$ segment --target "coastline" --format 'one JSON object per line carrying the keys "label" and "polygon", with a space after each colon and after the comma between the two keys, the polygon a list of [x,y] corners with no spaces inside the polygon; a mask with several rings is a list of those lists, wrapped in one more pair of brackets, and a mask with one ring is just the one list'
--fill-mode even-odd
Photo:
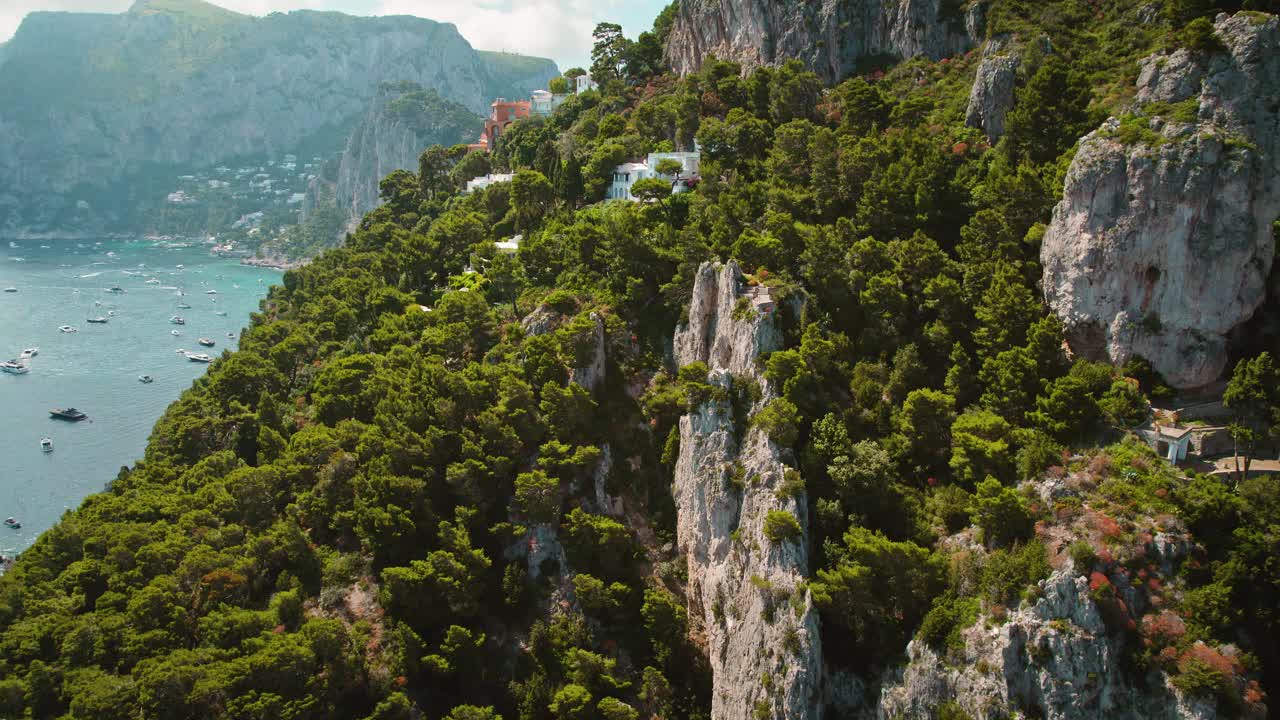
{"label": "coastline", "polygon": [[245,257],[240,260],[240,264],[255,267],[278,270],[283,272],[300,268],[307,264],[307,260],[293,260],[277,256],[268,256],[264,257]]}

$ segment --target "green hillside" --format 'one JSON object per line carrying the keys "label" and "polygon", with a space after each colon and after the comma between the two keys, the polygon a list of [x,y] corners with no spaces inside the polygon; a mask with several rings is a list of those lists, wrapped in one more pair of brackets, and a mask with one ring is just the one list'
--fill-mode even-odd
{"label": "green hillside", "polygon": [[[927,665],[991,688],[980,710],[949,697],[915,696],[917,718],[1144,716],[1264,717],[1280,691],[1280,510],[1270,478],[1211,475],[1167,463],[1132,433],[1172,391],[1141,357],[1119,368],[1067,355],[1061,320],[1042,304],[1040,245],[1082,137],[1113,113],[1127,142],[1155,146],[1152,118],[1172,119],[1184,108],[1131,105],[1138,58],[1170,48],[1205,66],[1225,59],[1206,7],[1147,16],[1140,3],[992,1],[987,34],[1015,31],[1022,58],[1005,136],[995,143],[964,120],[980,52],[932,61],[880,62],[830,88],[798,63],[752,69],[714,59],[684,78],[663,71],[650,35],[632,44],[601,29],[593,74],[602,87],[570,98],[551,118],[515,122],[492,155],[430,147],[416,172],[396,171],[381,183],[383,201],[349,240],[273,286],[235,352],[224,352],[157,423],[144,457],[41,537],[0,581],[0,717],[607,720],[710,718],[717,703],[709,639],[716,628],[786,628],[746,687],[755,719],[875,714],[897,671]],[[1280,423],[1280,368],[1272,351],[1239,342],[1226,380],[1229,421],[1261,451]],[[679,194],[663,179],[635,183],[636,202],[604,200],[619,163],[696,145],[702,150],[698,184]],[[720,555],[753,567],[805,557],[805,576],[791,585],[754,573],[740,584],[750,603],[705,597],[695,565]],[[779,345],[727,369],[699,361],[677,366],[676,330],[700,323],[738,332],[715,337],[734,348],[776,336]],[[681,518],[674,487],[691,464],[728,530],[701,559],[676,541],[700,521]],[[1020,646],[997,668],[974,650],[1042,620],[1054,644]],[[788,697],[805,650],[821,643],[824,695]],[[1043,673],[1054,682],[1039,696],[1008,691],[1002,672]],[[466,179],[505,170],[515,179],[466,195]],[[742,284],[708,294],[705,279],[737,268]],[[408,113],[433,98],[410,93],[388,109]],[[1279,19],[1259,13],[1246,17],[1274,37]],[[771,458],[767,474],[747,467],[748,451]],[[742,498],[777,505],[751,516]],[[739,461],[711,463],[726,446]],[[496,246],[519,234],[518,253]],[[799,623],[815,616],[816,638]]]}

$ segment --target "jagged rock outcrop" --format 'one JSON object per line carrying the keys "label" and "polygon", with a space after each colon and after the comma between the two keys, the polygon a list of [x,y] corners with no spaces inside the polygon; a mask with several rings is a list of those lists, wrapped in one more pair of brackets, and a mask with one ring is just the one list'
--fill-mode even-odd
{"label": "jagged rock outcrop", "polygon": [[713,396],[679,421],[680,443],[673,488],[678,515],[676,540],[688,563],[688,601],[691,618],[706,639],[713,676],[712,720],[740,720],[768,710],[768,717],[789,719],[822,717],[822,663],[817,611],[802,584],[809,564],[804,539],[773,542],[764,535],[764,522],[769,511],[787,511],[805,525],[805,495],[778,493],[791,470],[783,462],[780,451],[758,427],[738,427],[733,407],[734,385],[760,384],[759,400],[746,393],[737,396],[758,411],[773,395],[754,363],[759,354],[782,348],[775,307],[766,290],[747,287],[736,263],[722,265],[702,264],[697,274],[688,323],[676,330],[674,355],[679,365],[704,361],[710,369],[708,382],[718,389]]}
{"label": "jagged rock outcrop", "polygon": [[[348,219],[349,228],[380,204],[379,185],[386,176],[397,170],[417,171],[419,157],[424,149],[434,144],[449,146],[474,137],[483,125],[483,120],[460,105],[443,99],[433,90],[426,90],[414,83],[384,83],[367,114],[351,134],[341,157],[333,192],[338,207]],[[323,185],[315,185],[316,190],[323,190]]]}
{"label": "jagged rock outcrop", "polygon": [[993,143],[1004,134],[1006,114],[1012,109],[1015,99],[1014,94],[1020,60],[1019,55],[1012,51],[1010,36],[1000,35],[989,40],[985,46],[970,94],[966,114],[966,124],[971,127],[982,129]]}
{"label": "jagged rock outcrop", "polygon": [[[541,86],[558,71],[552,61],[474,50],[452,25],[411,17],[356,17],[306,10],[257,18],[238,14],[195,0],[141,0],[123,14],[36,12],[26,18],[0,60],[0,235],[93,227],[138,230],[127,225],[140,203],[164,201],[153,197],[155,182],[182,174],[166,168],[198,169],[239,158],[338,150],[342,139],[369,107],[380,82],[410,80],[482,114],[494,96],[516,96]],[[89,211],[77,212],[79,202],[88,203]]]}
{"label": "jagged rock outcrop", "polygon": [[961,10],[960,4],[947,0],[805,0],[798,2],[774,2],[770,0],[681,0],[667,46],[667,61],[682,75],[698,71],[708,55],[739,62],[747,69],[762,65],[775,65],[795,57],[829,83],[837,82],[853,71],[861,59],[881,55],[938,59],[967,51],[981,41],[986,29],[982,2],[974,2]]}
{"label": "jagged rock outcrop", "polygon": [[1119,363],[1140,354],[1176,388],[1194,388],[1218,379],[1227,361],[1226,334],[1249,319],[1265,299],[1267,279],[1275,253],[1271,225],[1280,213],[1280,66],[1280,19],[1256,13],[1217,16],[1214,32],[1225,48],[1209,54],[1183,49],[1146,58],[1138,81],[1137,110],[1152,117],[1114,119],[1084,138],[1068,172],[1063,195],[1044,238],[1041,254],[1046,301],[1064,322],[1072,350],[1087,357]]}
{"label": "jagged rock outcrop", "polygon": [[592,322],[591,347],[590,362],[584,366],[572,368],[570,372],[570,382],[576,383],[586,389],[594,393],[603,385],[606,371],[606,351],[604,321],[598,313],[592,312],[590,318]]}

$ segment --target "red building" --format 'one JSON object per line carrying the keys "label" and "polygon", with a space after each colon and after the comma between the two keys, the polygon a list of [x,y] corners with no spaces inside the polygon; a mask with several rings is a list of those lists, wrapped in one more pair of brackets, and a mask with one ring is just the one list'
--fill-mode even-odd
{"label": "red building", "polygon": [[485,126],[477,142],[468,147],[475,149],[492,151],[496,146],[498,140],[501,135],[511,123],[519,119],[529,117],[531,113],[531,101],[508,101],[503,98],[499,98],[492,103],[490,117],[485,120]]}

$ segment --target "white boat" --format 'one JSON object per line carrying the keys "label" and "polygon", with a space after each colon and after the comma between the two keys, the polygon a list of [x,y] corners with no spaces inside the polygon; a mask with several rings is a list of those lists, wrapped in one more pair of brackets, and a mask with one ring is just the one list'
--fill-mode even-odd
{"label": "white boat", "polygon": [[176,269],[180,270],[184,269],[184,265],[180,264],[178,264],[177,266],[176,264]]}
{"label": "white boat", "polygon": [[212,363],[213,358],[207,354],[201,353],[187,353],[186,356],[191,362],[208,363]]}
{"label": "white boat", "polygon": [[33,347],[22,350],[19,355],[19,359],[26,359],[37,356],[39,353],[39,347]]}
{"label": "white boat", "polygon": [[68,325],[64,325],[57,328],[63,333],[73,333],[77,332],[77,328]]}
{"label": "white boat", "polygon": [[227,312],[225,311],[217,311],[214,313],[218,316],[222,316],[223,317],[227,316]]}
{"label": "white boat", "polygon": [[183,355],[187,354],[187,350],[180,348],[175,351],[178,354]]}
{"label": "white boat", "polygon": [[227,333],[227,337],[231,339],[234,339],[235,337],[234,333],[229,333],[231,332]]}
{"label": "white boat", "polygon": [[190,304],[183,303],[179,303],[176,308],[183,309],[191,309],[192,306],[188,305]]}
{"label": "white boat", "polygon": [[4,526],[13,529],[19,529],[22,527],[21,523],[14,518],[10,517],[3,521]]}
{"label": "white boat", "polygon": [[185,324],[185,319],[178,315],[170,317],[170,321],[172,324],[183,325]]}
{"label": "white boat", "polygon": [[3,292],[10,293],[14,293],[18,292],[17,288],[15,287],[6,287]]}
{"label": "white boat", "polygon": [[213,340],[206,338],[202,337],[198,339],[198,343],[203,346],[208,347],[212,347],[216,344]]}
{"label": "white boat", "polygon": [[0,371],[11,374],[25,374],[29,372],[29,366],[24,362],[20,362],[17,360],[6,361],[0,362]]}
{"label": "white boat", "polygon": [[101,301],[99,301],[95,300],[94,303],[95,307],[101,307],[102,305]]}
{"label": "white boat", "polygon": [[108,312],[108,316],[110,316],[114,317],[115,315],[115,311],[113,310],[109,310]]}
{"label": "white boat", "polygon": [[212,295],[216,295],[217,291],[213,289],[209,289],[211,290],[206,291],[206,294]]}
{"label": "white boat", "polygon": [[48,453],[53,452],[53,443],[51,439],[47,437],[45,437],[40,441],[40,445],[43,452]]}
{"label": "white boat", "polygon": [[153,277],[146,280],[144,284],[153,285],[158,285],[162,282],[158,279]]}
{"label": "white boat", "polygon": [[182,334],[177,330],[171,330],[171,335],[175,336],[179,336]]}
{"label": "white boat", "polygon": [[145,384],[150,384],[155,380],[152,376],[143,374],[138,377],[139,381]]}

